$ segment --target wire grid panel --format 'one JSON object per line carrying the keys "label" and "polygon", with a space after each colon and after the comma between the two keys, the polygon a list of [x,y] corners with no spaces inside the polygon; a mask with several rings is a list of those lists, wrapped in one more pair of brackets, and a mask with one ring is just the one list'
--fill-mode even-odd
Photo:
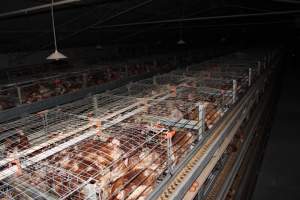
{"label": "wire grid panel", "polygon": [[242,73],[249,69],[250,68],[256,68],[257,66],[257,64],[248,63],[244,64],[232,64],[229,62],[225,62],[221,63],[213,61],[212,62],[208,62],[197,65],[190,66],[189,65],[188,70],[193,71],[198,71],[200,70],[218,72],[226,73],[235,72]]}
{"label": "wire grid panel", "polygon": [[53,145],[55,145],[76,136],[86,129],[90,128],[91,125],[89,120],[80,118],[76,116],[61,112],[55,111],[45,111],[37,114],[33,114],[19,120],[5,124],[1,124],[0,135],[0,141],[1,155],[2,159],[0,162],[0,166],[8,165],[11,159],[10,157],[12,153],[17,154],[18,157],[26,159],[29,155],[29,157],[35,154],[40,151],[46,150],[48,148],[53,148]]}
{"label": "wire grid panel", "polygon": [[[133,170],[134,172],[141,171],[140,167],[143,166],[142,163],[137,166],[138,162],[142,162],[143,156],[146,156],[147,153],[151,153],[151,148],[158,148],[163,144],[159,144],[163,138],[160,139],[163,129],[158,129],[152,130],[146,127],[123,124],[114,126],[106,130],[103,130],[102,134],[97,137],[91,137],[81,142],[77,145],[69,148],[55,155],[48,160],[49,164],[66,170],[80,178],[86,181],[93,177],[97,181],[97,185],[102,188],[103,195],[105,195],[106,199],[111,195],[111,184],[130,170]],[[75,195],[72,191],[71,199],[78,199],[78,192]],[[139,152],[144,152],[140,157],[136,155]],[[79,188],[78,191],[85,190],[84,188]],[[131,169],[134,165],[135,169]],[[79,183],[77,187],[80,187]],[[90,194],[85,194],[86,196]]]}
{"label": "wire grid panel", "polygon": [[[0,199],[18,200],[31,199],[38,200],[59,199],[63,197],[67,194],[75,189],[84,181],[63,169],[52,166],[46,161],[46,162],[39,163],[28,167],[22,170],[21,174],[16,176],[12,176],[4,180],[0,181]],[[80,193],[75,194],[79,197],[85,197]]]}
{"label": "wire grid panel", "polygon": [[30,103],[46,99],[50,97],[56,96],[68,93],[77,91],[83,87],[83,78],[82,74],[77,74],[56,78],[50,78],[47,80],[38,81],[28,84],[22,85],[21,87],[22,99],[23,103]]}
{"label": "wire grid panel", "polygon": [[177,126],[184,127],[189,127],[198,128],[204,125],[199,120],[199,105],[203,105],[205,110],[205,130],[210,129],[224,114],[232,104],[232,91],[227,91],[219,89],[206,87],[197,87],[194,81],[188,81],[176,87],[176,94],[173,93],[163,100],[150,100],[147,105],[145,105],[142,112],[127,119],[126,122],[135,123],[143,123],[149,121],[153,121],[154,123],[163,121],[165,124]]}
{"label": "wire grid panel", "polygon": [[146,106],[145,110],[144,110],[143,114],[156,116],[163,117],[173,120],[180,120],[194,108],[197,106],[195,104],[190,102],[186,102],[183,100],[177,99],[173,99],[175,98],[169,99],[168,98],[160,101],[154,100],[149,101],[149,106]]}
{"label": "wire grid panel", "polygon": [[139,98],[151,97],[152,96],[155,94],[159,93],[163,88],[153,84],[146,84],[138,82],[136,83],[130,83],[124,86],[113,90],[108,92],[110,94],[118,96],[129,96]]}
{"label": "wire grid panel", "polygon": [[152,78],[139,81],[139,83],[148,84],[165,85],[176,85],[180,84],[185,81],[186,81],[187,77],[179,75],[177,75],[170,73],[172,74],[164,74],[156,76],[155,76]]}
{"label": "wire grid panel", "polygon": [[0,111],[8,109],[16,106],[19,102],[18,94],[17,92],[17,88],[13,87],[10,88],[0,89]]}
{"label": "wire grid panel", "polygon": [[230,103],[228,99],[232,98],[232,91],[227,91],[214,88],[206,87],[203,86],[199,87],[193,87],[193,85],[186,84],[188,85],[182,85],[177,88],[176,96],[172,96],[167,99],[171,100],[175,100],[175,99],[184,101],[185,102],[192,103],[196,104],[205,102],[212,103],[218,105],[227,105]]}
{"label": "wire grid panel", "polygon": [[92,97],[87,97],[83,99],[82,99],[69,103],[61,105],[53,109],[53,110],[57,110],[63,112],[75,114],[81,115],[85,115],[86,114],[94,111],[93,105],[93,101]]}
{"label": "wire grid panel", "polygon": [[201,80],[195,80],[196,87],[205,87],[217,89],[222,90],[232,90],[233,86],[233,80],[229,79],[207,79],[203,80],[199,79]]}
{"label": "wire grid panel", "polygon": [[150,102],[153,104],[146,105],[144,110],[140,113],[129,118],[125,120],[125,122],[132,123],[141,123],[139,124],[149,123],[149,122],[153,124],[160,123],[172,126],[187,128],[199,129],[202,125],[201,117],[199,119],[199,104],[203,105],[205,114],[204,129],[205,130],[212,128],[215,123],[221,118],[231,105],[232,98],[229,96],[216,97],[210,96],[208,98],[201,94],[193,93],[190,91],[186,93],[186,96],[180,92],[176,97],[170,97],[163,101],[155,102]]}
{"label": "wire grid panel", "polygon": [[248,79],[248,69],[246,72],[245,70],[242,72],[218,72],[203,70],[199,71],[193,70],[176,70],[171,73],[178,75],[183,75],[189,77],[191,77],[204,80],[207,79],[226,80],[235,80],[239,81],[244,79]]}
{"label": "wire grid panel", "polygon": [[[249,88],[248,81],[248,77],[244,77],[244,78],[236,80],[229,79],[210,79],[200,80],[196,81],[196,87],[204,89],[205,88],[210,89],[219,90],[223,93],[228,95],[229,96],[233,96],[235,92],[235,98],[237,99],[241,97],[248,89]],[[236,81],[236,90],[234,93],[234,80]],[[231,102],[234,103],[234,102],[235,101]]]}
{"label": "wire grid panel", "polygon": [[79,115],[87,117],[102,119],[106,118],[107,116],[134,105],[138,106],[138,99],[132,97],[120,96],[112,95],[107,93],[103,93],[103,94],[94,95],[94,96],[86,98],[82,100],[77,101],[61,106],[58,108],[60,111]]}
{"label": "wire grid panel", "polygon": [[[224,114],[232,104],[232,91],[227,91],[214,88],[206,87],[200,86],[202,87],[192,87],[183,85],[178,88],[178,92],[176,93],[176,97],[169,97],[168,100],[178,99],[189,103],[193,103],[198,106],[203,104],[205,115],[205,121],[206,129],[211,128]],[[186,116],[185,114],[185,119],[195,120],[198,121],[199,119],[199,107],[194,107]]]}
{"label": "wire grid panel", "polygon": [[136,98],[125,96],[108,95],[104,94],[105,95],[97,95],[97,104],[94,116],[104,121],[106,121],[120,114],[129,110],[135,109],[143,104],[143,103]]}
{"label": "wire grid panel", "polygon": [[[165,136],[169,127],[129,124],[121,123],[104,130],[97,137],[89,138],[78,145],[56,155],[49,160],[51,164],[64,169],[86,181],[86,185],[82,185],[78,187],[77,192],[71,192],[69,196],[72,199],[78,199],[78,193],[81,193],[89,183],[89,179],[95,179],[101,199],[126,199],[145,198],[154,188],[158,182],[165,175],[168,168],[167,163],[167,145]],[[183,130],[174,128],[176,134],[173,139],[173,148],[172,165],[178,164],[183,157],[188,151],[191,145],[196,140],[195,132],[188,130]]]}

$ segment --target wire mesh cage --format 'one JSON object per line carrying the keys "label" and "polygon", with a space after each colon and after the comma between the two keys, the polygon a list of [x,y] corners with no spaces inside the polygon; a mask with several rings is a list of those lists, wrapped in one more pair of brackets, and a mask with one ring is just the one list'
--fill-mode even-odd
{"label": "wire mesh cage", "polygon": [[[51,166],[46,162],[42,162],[28,167],[23,169],[17,176],[12,176],[0,181],[0,199],[20,200],[29,199],[41,200],[56,199],[60,199],[70,192],[77,188],[79,184],[80,184],[84,181],[63,169]],[[77,196],[83,196],[79,191]]]}
{"label": "wire mesh cage", "polygon": [[190,68],[186,71],[179,70],[127,85],[102,94],[95,95],[82,100],[70,103],[51,110],[28,116],[19,120],[1,125],[0,134],[0,145],[2,158],[0,162],[0,199],[68,199],[72,200],[95,199],[145,199],[161,182],[166,176],[173,171],[196,144],[200,144],[200,137],[215,125],[235,102],[237,98],[249,88],[248,67],[215,66],[209,68],[206,64],[194,71]]}
{"label": "wire mesh cage", "polygon": [[200,114],[199,107],[197,104],[191,103],[189,105],[185,104],[183,105],[181,100],[164,100],[166,101],[156,102],[154,105],[146,106],[144,111],[125,120],[125,122],[130,123],[145,124],[149,123],[153,125],[154,124],[162,124],[170,126],[185,128],[189,128],[197,130],[201,128],[205,131],[211,128],[224,114],[226,110],[222,108],[208,102],[199,102],[197,103],[203,105],[205,113],[204,120],[199,116]]}
{"label": "wire mesh cage", "polygon": [[19,100],[17,88],[11,87],[7,88],[4,88],[0,90],[0,111],[1,111],[14,107],[20,103]]}
{"label": "wire mesh cage", "polygon": [[50,97],[56,96],[72,92],[74,92],[82,88],[84,83],[83,82],[83,78],[82,74],[73,74],[75,75],[64,76],[66,77],[51,78],[46,80],[38,81],[20,86],[21,90],[22,97],[22,103],[31,103],[49,98]]}
{"label": "wire mesh cage", "polygon": [[139,83],[147,84],[162,85],[177,85],[185,81],[186,81],[187,77],[173,74],[161,74],[163,75],[159,75],[155,76],[152,78],[139,81]]}
{"label": "wire mesh cage", "polygon": [[1,124],[0,133],[0,146],[1,156],[0,167],[7,167],[13,159],[13,156],[16,156],[20,159],[26,159],[53,147],[81,134],[92,126],[92,122],[87,119],[83,119],[79,117],[56,111],[45,111],[37,114],[33,114],[19,120],[3,124]]}
{"label": "wire mesh cage", "polygon": [[178,70],[172,71],[173,74],[186,76],[189,77],[195,77],[203,79],[233,79],[237,80],[247,78],[248,74],[248,69],[246,69],[241,72],[233,71],[235,70],[228,72],[210,71],[208,70],[193,70],[181,69],[183,70]]}
{"label": "wire mesh cage", "polygon": [[104,94],[98,94],[91,97],[86,98],[82,100],[77,101],[67,104],[61,106],[55,109],[61,110],[59,111],[70,113],[88,117],[100,119],[104,121],[108,119],[114,115],[112,114],[123,113],[119,111],[121,111],[131,106],[133,108],[132,109],[140,105],[140,101],[137,99],[132,97],[120,96],[113,95],[106,93],[102,93]]}
{"label": "wire mesh cage", "polygon": [[[194,131],[174,128],[171,130],[177,132],[172,139],[172,157],[169,163],[167,157],[168,148],[166,135],[171,129],[167,127],[120,123],[103,130],[97,136],[88,138],[77,145],[57,154],[48,160],[50,165],[67,170],[69,173],[74,174],[81,180],[85,180],[85,184],[78,185],[78,188],[64,197],[72,199],[81,199],[78,194],[85,190],[85,188],[90,186],[90,180],[94,180],[99,195],[101,195],[101,199],[127,199],[145,197],[154,189],[160,179],[167,174],[169,164],[175,165],[179,163],[190,148],[190,146],[196,138]],[[84,198],[92,194],[86,192]]]}
{"label": "wire mesh cage", "polygon": [[119,96],[129,96],[139,98],[145,98],[153,96],[162,92],[165,88],[157,85],[151,84],[147,84],[138,82],[136,83],[130,83],[124,86],[113,90],[108,92],[110,94],[116,95]]}

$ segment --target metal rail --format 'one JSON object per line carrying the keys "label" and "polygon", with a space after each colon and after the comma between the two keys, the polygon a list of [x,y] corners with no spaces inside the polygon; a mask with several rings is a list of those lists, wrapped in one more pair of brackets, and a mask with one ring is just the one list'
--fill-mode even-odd
{"label": "metal rail", "polygon": [[203,147],[202,144],[196,146],[194,151],[189,155],[185,162],[183,162],[181,166],[177,168],[177,170],[173,176],[165,179],[163,183],[158,188],[155,192],[153,192],[149,199],[182,199],[183,196],[193,182],[200,174],[200,173],[204,168],[217,150],[220,144],[229,133],[232,129],[232,123],[241,123],[240,119],[245,117],[245,114],[241,114],[244,112],[245,106],[249,103],[251,98],[255,95],[256,88],[261,86],[263,82],[265,76],[264,74],[257,82],[248,92],[238,104],[226,114],[225,114],[224,118],[220,124],[216,126],[217,128],[216,130],[212,130],[211,136],[207,138],[204,142]]}
{"label": "metal rail", "polygon": [[[266,97],[262,97],[263,99],[267,99],[268,100],[264,100],[264,103],[259,105],[258,106],[256,113],[253,114],[253,116],[250,121],[254,121],[252,123],[248,125],[247,129],[249,129],[249,134],[236,160],[236,161],[230,171],[227,175],[227,179],[225,181],[222,185],[221,190],[215,195],[214,195],[213,199],[218,200],[223,200],[225,199],[228,192],[241,165],[244,157],[252,140],[254,136],[254,133],[265,109],[266,105],[270,102],[271,92],[268,92]],[[274,87],[272,85],[269,91],[272,91]]]}

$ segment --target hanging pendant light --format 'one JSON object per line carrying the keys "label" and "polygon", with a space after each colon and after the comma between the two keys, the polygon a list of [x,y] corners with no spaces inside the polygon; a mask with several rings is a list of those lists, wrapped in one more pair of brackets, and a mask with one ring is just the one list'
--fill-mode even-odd
{"label": "hanging pendant light", "polygon": [[103,49],[103,46],[99,44],[97,46],[96,44],[96,49],[101,50]]}
{"label": "hanging pendant light", "polygon": [[[187,43],[183,40],[183,25],[182,23],[184,22],[180,21],[179,26],[179,40],[177,42],[178,45],[183,45]],[[184,17],[184,5],[182,5],[182,13],[181,18],[183,21]]]}
{"label": "hanging pendant light", "polygon": [[187,43],[183,40],[183,28],[181,23],[180,22],[179,35],[179,40],[177,42],[178,45],[183,45]]}
{"label": "hanging pendant light", "polygon": [[187,43],[183,40],[181,39],[179,40],[178,40],[177,44],[179,45],[183,45]]}
{"label": "hanging pendant light", "polygon": [[51,0],[51,15],[52,23],[53,35],[54,41],[55,51],[47,57],[47,60],[58,60],[65,59],[68,57],[64,55],[58,51],[56,35],[55,25],[54,14],[54,8],[53,3],[54,5],[54,0]]}
{"label": "hanging pendant light", "polygon": [[49,60],[56,60],[64,59],[68,58],[57,50],[56,50],[46,58]]}

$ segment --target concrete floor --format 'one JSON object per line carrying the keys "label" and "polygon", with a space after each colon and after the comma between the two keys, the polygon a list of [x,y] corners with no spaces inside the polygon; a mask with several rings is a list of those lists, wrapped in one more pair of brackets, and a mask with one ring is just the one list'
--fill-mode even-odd
{"label": "concrete floor", "polygon": [[265,155],[258,178],[256,187],[253,194],[252,200],[275,200],[279,199],[286,200],[300,200],[300,129],[299,131],[300,123],[300,70],[295,68],[300,67],[299,63],[300,57],[289,57],[289,63],[293,65],[285,73],[282,85],[280,97],[277,106],[277,110],[270,136],[266,149]]}

